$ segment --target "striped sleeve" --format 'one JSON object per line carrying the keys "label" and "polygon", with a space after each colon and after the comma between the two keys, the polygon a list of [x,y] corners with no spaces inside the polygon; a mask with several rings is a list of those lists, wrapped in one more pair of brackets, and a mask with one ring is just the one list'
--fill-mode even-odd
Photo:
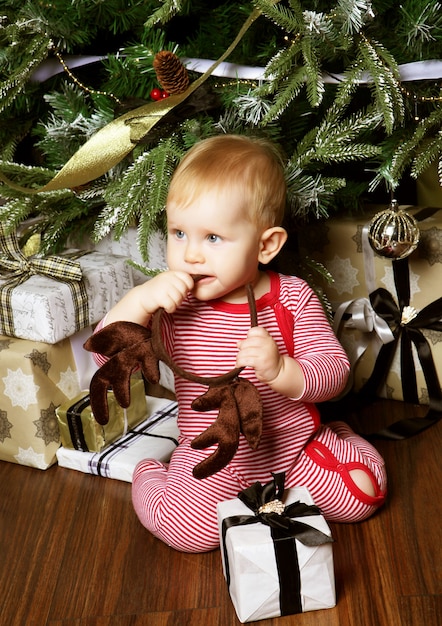
{"label": "striped sleeve", "polygon": [[289,281],[283,277],[281,281],[281,304],[291,311],[294,318],[294,328],[293,333],[294,351],[293,355],[300,365],[303,371],[305,380],[305,390],[301,399],[305,402],[320,402],[328,400],[338,395],[344,389],[348,376],[350,367],[347,355],[335,335],[325,313],[323,306],[314,292],[306,282],[298,280],[295,295]]}

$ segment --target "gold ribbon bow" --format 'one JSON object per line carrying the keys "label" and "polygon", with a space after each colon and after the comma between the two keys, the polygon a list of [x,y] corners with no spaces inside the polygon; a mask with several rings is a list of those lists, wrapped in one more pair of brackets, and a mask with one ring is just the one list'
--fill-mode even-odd
{"label": "gold ribbon bow", "polygon": [[89,317],[87,293],[82,278],[82,271],[79,263],[70,259],[57,256],[40,257],[34,256],[27,258],[20,249],[16,234],[6,234],[4,228],[0,224],[0,267],[7,271],[0,274],[5,281],[0,287],[0,333],[14,337],[14,330],[13,313],[11,297],[13,289],[27,280],[33,275],[38,274],[66,283],[71,291],[75,312],[76,332],[89,324]]}

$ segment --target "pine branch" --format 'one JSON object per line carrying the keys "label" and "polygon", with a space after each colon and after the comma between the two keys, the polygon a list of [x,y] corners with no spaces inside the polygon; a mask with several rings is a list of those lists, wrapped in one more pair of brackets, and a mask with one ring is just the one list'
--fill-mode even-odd
{"label": "pine branch", "polygon": [[[19,184],[24,187],[31,188],[40,188],[50,180],[56,173],[56,171],[45,168],[20,164],[14,162],[0,161],[0,172],[11,181]],[[2,192],[2,196],[8,198],[15,197],[21,193],[14,190],[0,181]]]}
{"label": "pine branch", "polygon": [[292,71],[293,67],[297,65],[297,59],[302,51],[302,47],[300,38],[298,38],[286,48],[283,48],[276,53],[272,57],[268,62],[265,69],[264,75],[268,80],[268,86],[264,85],[260,88],[268,90],[265,93],[275,93],[277,90],[281,80]]}
{"label": "pine branch", "polygon": [[317,218],[324,217],[328,217],[328,212],[327,208],[331,203],[336,191],[345,187],[346,183],[345,178],[338,178],[324,177],[317,173],[311,175],[303,173],[295,163],[292,161],[288,163],[286,170],[286,177],[289,201],[289,210],[292,215],[298,218],[307,218],[311,213]]}
{"label": "pine branch", "polygon": [[404,3],[398,6],[402,16],[398,35],[402,36],[413,58],[417,60],[424,58],[426,52],[432,45],[442,42],[442,4],[439,2],[427,2],[423,3]]}
{"label": "pine branch", "polygon": [[[304,87],[305,89],[305,70],[303,66],[295,68],[282,84],[283,85],[279,90],[273,103],[270,107],[267,113],[263,119],[263,124],[267,124],[269,122],[279,118],[289,105],[299,94]],[[265,90],[260,89],[258,93],[262,94]]]}
{"label": "pine branch", "polygon": [[30,216],[33,214],[37,206],[36,200],[28,196],[22,196],[8,201],[1,205],[0,206],[0,221],[8,234],[17,230],[18,226]]}
{"label": "pine branch", "polygon": [[364,0],[340,0],[337,4],[334,11],[336,21],[340,23],[343,33],[350,36],[359,33],[368,19],[373,15],[372,2]]}
{"label": "pine branch", "polygon": [[296,0],[290,0],[290,9],[286,7],[281,3],[270,0],[254,0],[254,5],[271,21],[288,33],[296,33],[302,31],[304,27],[303,11],[300,3]]}
{"label": "pine branch", "polygon": [[98,95],[92,99],[77,86],[66,82],[60,92],[52,92],[44,96],[46,102],[53,108],[46,121],[38,124],[35,128],[33,134],[41,138],[37,143],[38,147],[46,157],[47,164],[53,168],[61,168],[80,147],[96,132],[112,120],[114,116],[113,111],[105,97]]}
{"label": "pine branch", "polygon": [[186,3],[185,0],[162,0],[163,6],[157,9],[149,18],[144,25],[146,29],[150,29],[159,24],[165,25],[167,23],[176,15],[182,11],[183,7]]}
{"label": "pine branch", "polygon": [[[382,171],[382,175],[390,184],[393,188],[397,187],[407,168],[413,164],[412,170],[415,177],[420,173],[433,161],[442,153],[442,149],[439,136],[442,123],[442,109],[436,109],[426,118],[420,121],[412,134],[405,141],[403,136],[399,137],[391,158],[385,165]],[[431,144],[431,153],[426,154]]]}
{"label": "pine branch", "polygon": [[373,110],[357,112],[340,121],[339,112],[332,106],[328,111],[316,135],[314,152],[316,160],[326,163],[336,163],[367,159],[380,154],[380,148],[370,143],[358,143],[357,138],[366,131],[373,130],[379,125],[381,120],[380,115]]}
{"label": "pine branch", "polygon": [[314,43],[310,37],[304,37],[302,41],[302,49],[304,64],[307,91],[307,95],[309,102],[312,107],[316,107],[321,103],[325,89],[322,74],[319,56],[315,48]]}
{"label": "pine branch", "polygon": [[413,178],[417,179],[424,171],[428,169],[433,162],[439,162],[442,154],[442,133],[440,130],[437,135],[437,136],[425,142],[424,149],[418,152],[413,161],[410,173]]}
{"label": "pine branch", "polygon": [[131,166],[129,166],[120,179],[109,183],[104,195],[107,205],[98,218],[94,230],[94,238],[99,239],[112,229],[117,240],[121,237],[130,225],[138,222],[138,240],[143,260],[147,261],[148,243],[153,232],[164,226],[163,217],[169,182],[177,162],[183,154],[183,150],[179,148],[176,138],[172,136],[159,142],[158,146],[139,155]]}
{"label": "pine branch", "polygon": [[373,81],[373,85],[372,90],[376,107],[382,114],[386,131],[390,134],[396,126],[403,122],[404,112],[402,95],[400,89],[398,70],[396,64],[392,65],[386,65],[387,60],[391,63],[392,59],[383,46],[374,41],[369,41],[366,37],[361,37],[358,49],[358,58],[361,58]]}
{"label": "pine branch", "polygon": [[26,42],[25,50],[20,53],[23,55],[23,60],[18,66],[11,68],[8,77],[0,82],[0,112],[4,111],[11,105],[18,94],[22,92],[30,76],[36,67],[48,56],[48,52],[50,45],[50,39],[45,35],[35,35],[31,40]]}
{"label": "pine branch", "polygon": [[343,109],[347,109],[352,99],[356,92],[360,87],[360,81],[364,71],[364,64],[361,58],[358,57],[344,71],[342,80],[338,84],[337,90],[334,102],[334,105],[338,110]]}

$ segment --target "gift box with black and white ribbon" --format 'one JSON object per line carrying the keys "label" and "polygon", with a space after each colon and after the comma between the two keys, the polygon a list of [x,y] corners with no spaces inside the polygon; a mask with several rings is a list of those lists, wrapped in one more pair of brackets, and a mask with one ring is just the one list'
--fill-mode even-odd
{"label": "gift box with black and white ribbon", "polygon": [[405,259],[394,260],[374,254],[368,242],[368,230],[371,219],[384,207],[376,206],[364,213],[349,217],[335,217],[324,223],[305,228],[300,239],[303,253],[324,265],[333,278],[333,282],[320,284],[335,310],[335,330],[352,363],[352,376],[350,380],[353,390],[359,392],[372,375],[377,362],[384,367],[375,394],[390,399],[431,405],[435,390],[440,397],[441,387],[437,377],[442,375],[442,307],[441,301],[442,255],[442,208],[400,207],[419,221],[420,240],[416,250]]}
{"label": "gift box with black and white ribbon", "polygon": [[239,620],[245,622],[334,607],[336,603],[331,531],[306,488],[298,487],[284,491],[284,474],[274,474],[274,480],[263,486],[259,482],[238,494],[238,498],[220,503],[218,507],[218,518],[223,569],[231,598]]}
{"label": "gift box with black and white ribbon", "polygon": [[61,447],[57,451],[58,464],[62,467],[109,478],[131,482],[134,469],[139,461],[148,458],[156,459],[162,462],[168,462],[174,450],[178,444],[179,431],[177,425],[177,403],[168,399],[146,396],[147,418],[136,426],[128,430],[126,434],[117,439],[99,452],[89,452]]}

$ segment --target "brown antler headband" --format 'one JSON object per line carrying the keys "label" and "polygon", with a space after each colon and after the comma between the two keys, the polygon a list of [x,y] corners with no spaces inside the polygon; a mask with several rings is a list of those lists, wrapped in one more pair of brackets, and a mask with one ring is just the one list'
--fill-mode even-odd
{"label": "brown antler headband", "polygon": [[[113,322],[89,338],[84,345],[85,349],[105,355],[110,358],[93,376],[90,387],[91,407],[96,420],[103,425],[109,420],[107,400],[107,390],[111,387],[118,403],[125,408],[130,405],[130,376],[134,369],[140,368],[146,379],[153,384],[159,382],[160,375],[158,362],[163,361],[177,375],[190,381],[210,387],[207,391],[192,402],[192,409],[201,412],[219,409],[218,418],[190,443],[194,449],[203,449],[218,443],[218,449],[194,467],[193,473],[196,478],[202,479],[219,471],[231,461],[238,447],[240,431],[244,434],[250,447],[255,450],[259,443],[262,427],[262,405],[258,391],[251,382],[238,376],[243,368],[237,368],[217,377],[203,377],[187,372],[175,363],[166,350],[162,340],[161,323],[164,310],[160,309],[152,316],[152,330],[131,322]],[[257,325],[256,305],[251,285],[247,285],[247,291],[252,327]],[[200,277],[194,277],[195,281]]]}

